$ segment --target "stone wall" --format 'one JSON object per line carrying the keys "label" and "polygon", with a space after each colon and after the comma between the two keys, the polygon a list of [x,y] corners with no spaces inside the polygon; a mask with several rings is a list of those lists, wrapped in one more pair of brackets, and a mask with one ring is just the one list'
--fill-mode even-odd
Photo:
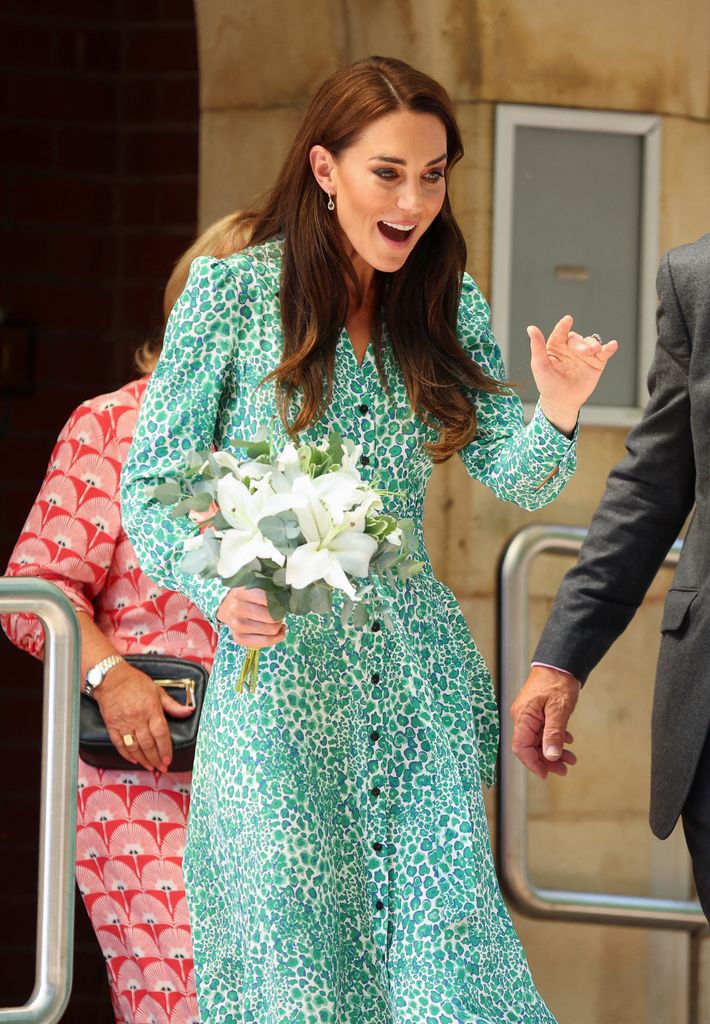
{"label": "stone wall", "polygon": [[[495,103],[516,102],[650,113],[662,116],[662,182],[659,252],[710,230],[710,7],[705,0],[649,0],[644,4],[506,0],[312,0],[307,6],[295,0],[196,0],[200,55],[201,97],[200,219],[203,226],[230,209],[246,205],[272,183],[312,88],[339,65],[375,52],[401,57],[443,81],[454,99],[464,134],[466,157],[453,176],[452,197],[469,245],[469,268],[486,293],[490,288]],[[661,575],[630,630],[595,674],[573,722],[580,765],[569,779],[531,785],[531,870],[535,880],[548,885],[685,896],[689,890],[687,859],[679,834],[663,845],[652,839],[647,827],[649,710],[662,597],[669,580]],[[516,918],[539,985],[561,1024],[682,1024],[686,1019],[686,937],[638,930],[535,922]],[[435,473],[428,497],[427,537],[437,572],[458,596],[484,655],[494,664],[494,603],[496,562],[509,536],[530,522],[587,523],[602,492],[607,473],[623,453],[624,430],[587,427],[581,436],[578,474],[553,508],[531,515],[499,503],[481,488],[470,484],[456,459]],[[533,574],[532,635],[542,626],[564,565],[548,561]]]}

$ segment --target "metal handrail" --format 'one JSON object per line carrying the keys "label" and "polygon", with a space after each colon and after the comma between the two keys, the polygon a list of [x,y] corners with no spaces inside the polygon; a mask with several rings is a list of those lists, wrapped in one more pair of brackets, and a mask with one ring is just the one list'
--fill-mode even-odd
{"label": "metal handrail", "polygon": [[[539,887],[531,880],[528,870],[528,814],[527,771],[511,751],[513,725],[507,712],[529,672],[528,643],[528,577],[531,563],[540,554],[577,555],[586,535],[585,528],[533,525],[520,530],[508,545],[501,563],[499,601],[499,667],[501,708],[501,752],[498,821],[501,877],[509,895],[520,911],[532,917],[700,932],[707,928],[706,921],[699,903],[695,901],[593,892],[555,890]],[[663,563],[665,567],[676,566],[683,543],[677,540]]]}
{"label": "metal handrail", "polygon": [[37,948],[34,988],[28,1002],[21,1006],[0,1008],[0,1024],[56,1024],[66,1008],[71,988],[74,910],[74,878],[78,733],[79,652],[80,648],[78,619],[72,605],[60,589],[47,581],[35,579],[1,578],[0,583],[0,614],[27,612],[41,619],[45,633],[42,768],[40,811],[40,848],[38,878]]}

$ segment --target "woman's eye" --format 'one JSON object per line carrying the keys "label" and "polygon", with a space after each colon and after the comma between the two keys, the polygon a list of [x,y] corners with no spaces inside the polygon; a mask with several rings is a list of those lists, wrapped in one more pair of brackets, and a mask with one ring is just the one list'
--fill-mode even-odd
{"label": "woman's eye", "polygon": [[375,174],[380,177],[386,180],[391,180],[397,177],[397,172],[390,168],[382,168],[375,170]]}
{"label": "woman's eye", "polygon": [[427,173],[424,177],[428,181],[434,183],[444,178],[445,172],[441,169],[437,169]]}

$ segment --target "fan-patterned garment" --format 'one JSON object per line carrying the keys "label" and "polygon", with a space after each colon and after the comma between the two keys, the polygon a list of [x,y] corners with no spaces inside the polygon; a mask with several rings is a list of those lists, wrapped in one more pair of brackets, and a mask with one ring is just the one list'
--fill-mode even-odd
{"label": "fan-patterned garment", "polygon": [[[492,781],[498,738],[497,712],[491,680],[453,596],[433,575],[422,534],[424,496],[432,465],[423,443],[436,437],[410,409],[406,389],[387,336],[381,355],[389,389],[381,382],[371,345],[360,366],[344,329],[337,343],[332,397],[323,417],[303,435],[318,443],[334,430],[364,446],[363,477],[380,481],[389,513],[415,521],[425,570],[400,587],[392,602],[393,634],[376,621],[366,630],[344,629],[338,616],[287,617],[286,641],[262,651],[257,693],[234,693],[244,653],[223,626],[200,730],[185,867],[193,927],[198,995],[203,1022],[222,1024],[547,1024],[553,1019],[536,990],[498,887],[490,848],[480,780]],[[279,304],[281,244],[273,241],[224,260],[198,259],[168,325],[164,353],[150,383],[123,474],[124,523],[149,574],[188,595],[213,620],[226,591],[219,582],[186,575],[178,570],[183,540],[197,529],[146,497],[145,486],[180,475],[188,451],[216,445],[240,453],[233,442],[272,425],[278,445],[286,439],[276,412],[274,387],[259,384],[278,363],[283,348]],[[460,453],[469,472],[505,500],[538,509],[558,493],[574,468],[575,444],[554,429],[538,409],[526,428],[517,396],[476,393],[478,436]],[[488,307],[471,278],[464,279],[457,331],[463,347],[491,376],[505,375],[490,329]]]}
{"label": "fan-patterned garment", "polygon": [[[152,1021],[156,1024],[195,1024],[199,1019],[195,994],[190,929],[182,876],[182,863],[192,774],[102,771],[79,761],[76,878],[106,962],[117,1024]],[[145,377],[112,393],[89,400],[76,409],[59,436],[43,483],[10,560],[6,575],[40,577],[59,585],[77,610],[89,614],[121,653],[159,652],[196,660],[210,668],[216,637],[210,625],[188,599],[155,584],[142,573],[120,520],[119,479],[147,382]],[[44,641],[41,623],[33,616],[21,614],[2,617],[2,626],[14,644],[40,657]]]}

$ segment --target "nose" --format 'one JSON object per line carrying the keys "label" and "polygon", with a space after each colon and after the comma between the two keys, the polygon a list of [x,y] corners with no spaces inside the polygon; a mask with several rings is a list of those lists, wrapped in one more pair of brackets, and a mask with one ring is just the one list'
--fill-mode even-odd
{"label": "nose", "polygon": [[397,198],[397,206],[399,210],[411,216],[415,216],[422,212],[423,204],[423,190],[421,185],[418,181],[414,180],[404,184]]}

